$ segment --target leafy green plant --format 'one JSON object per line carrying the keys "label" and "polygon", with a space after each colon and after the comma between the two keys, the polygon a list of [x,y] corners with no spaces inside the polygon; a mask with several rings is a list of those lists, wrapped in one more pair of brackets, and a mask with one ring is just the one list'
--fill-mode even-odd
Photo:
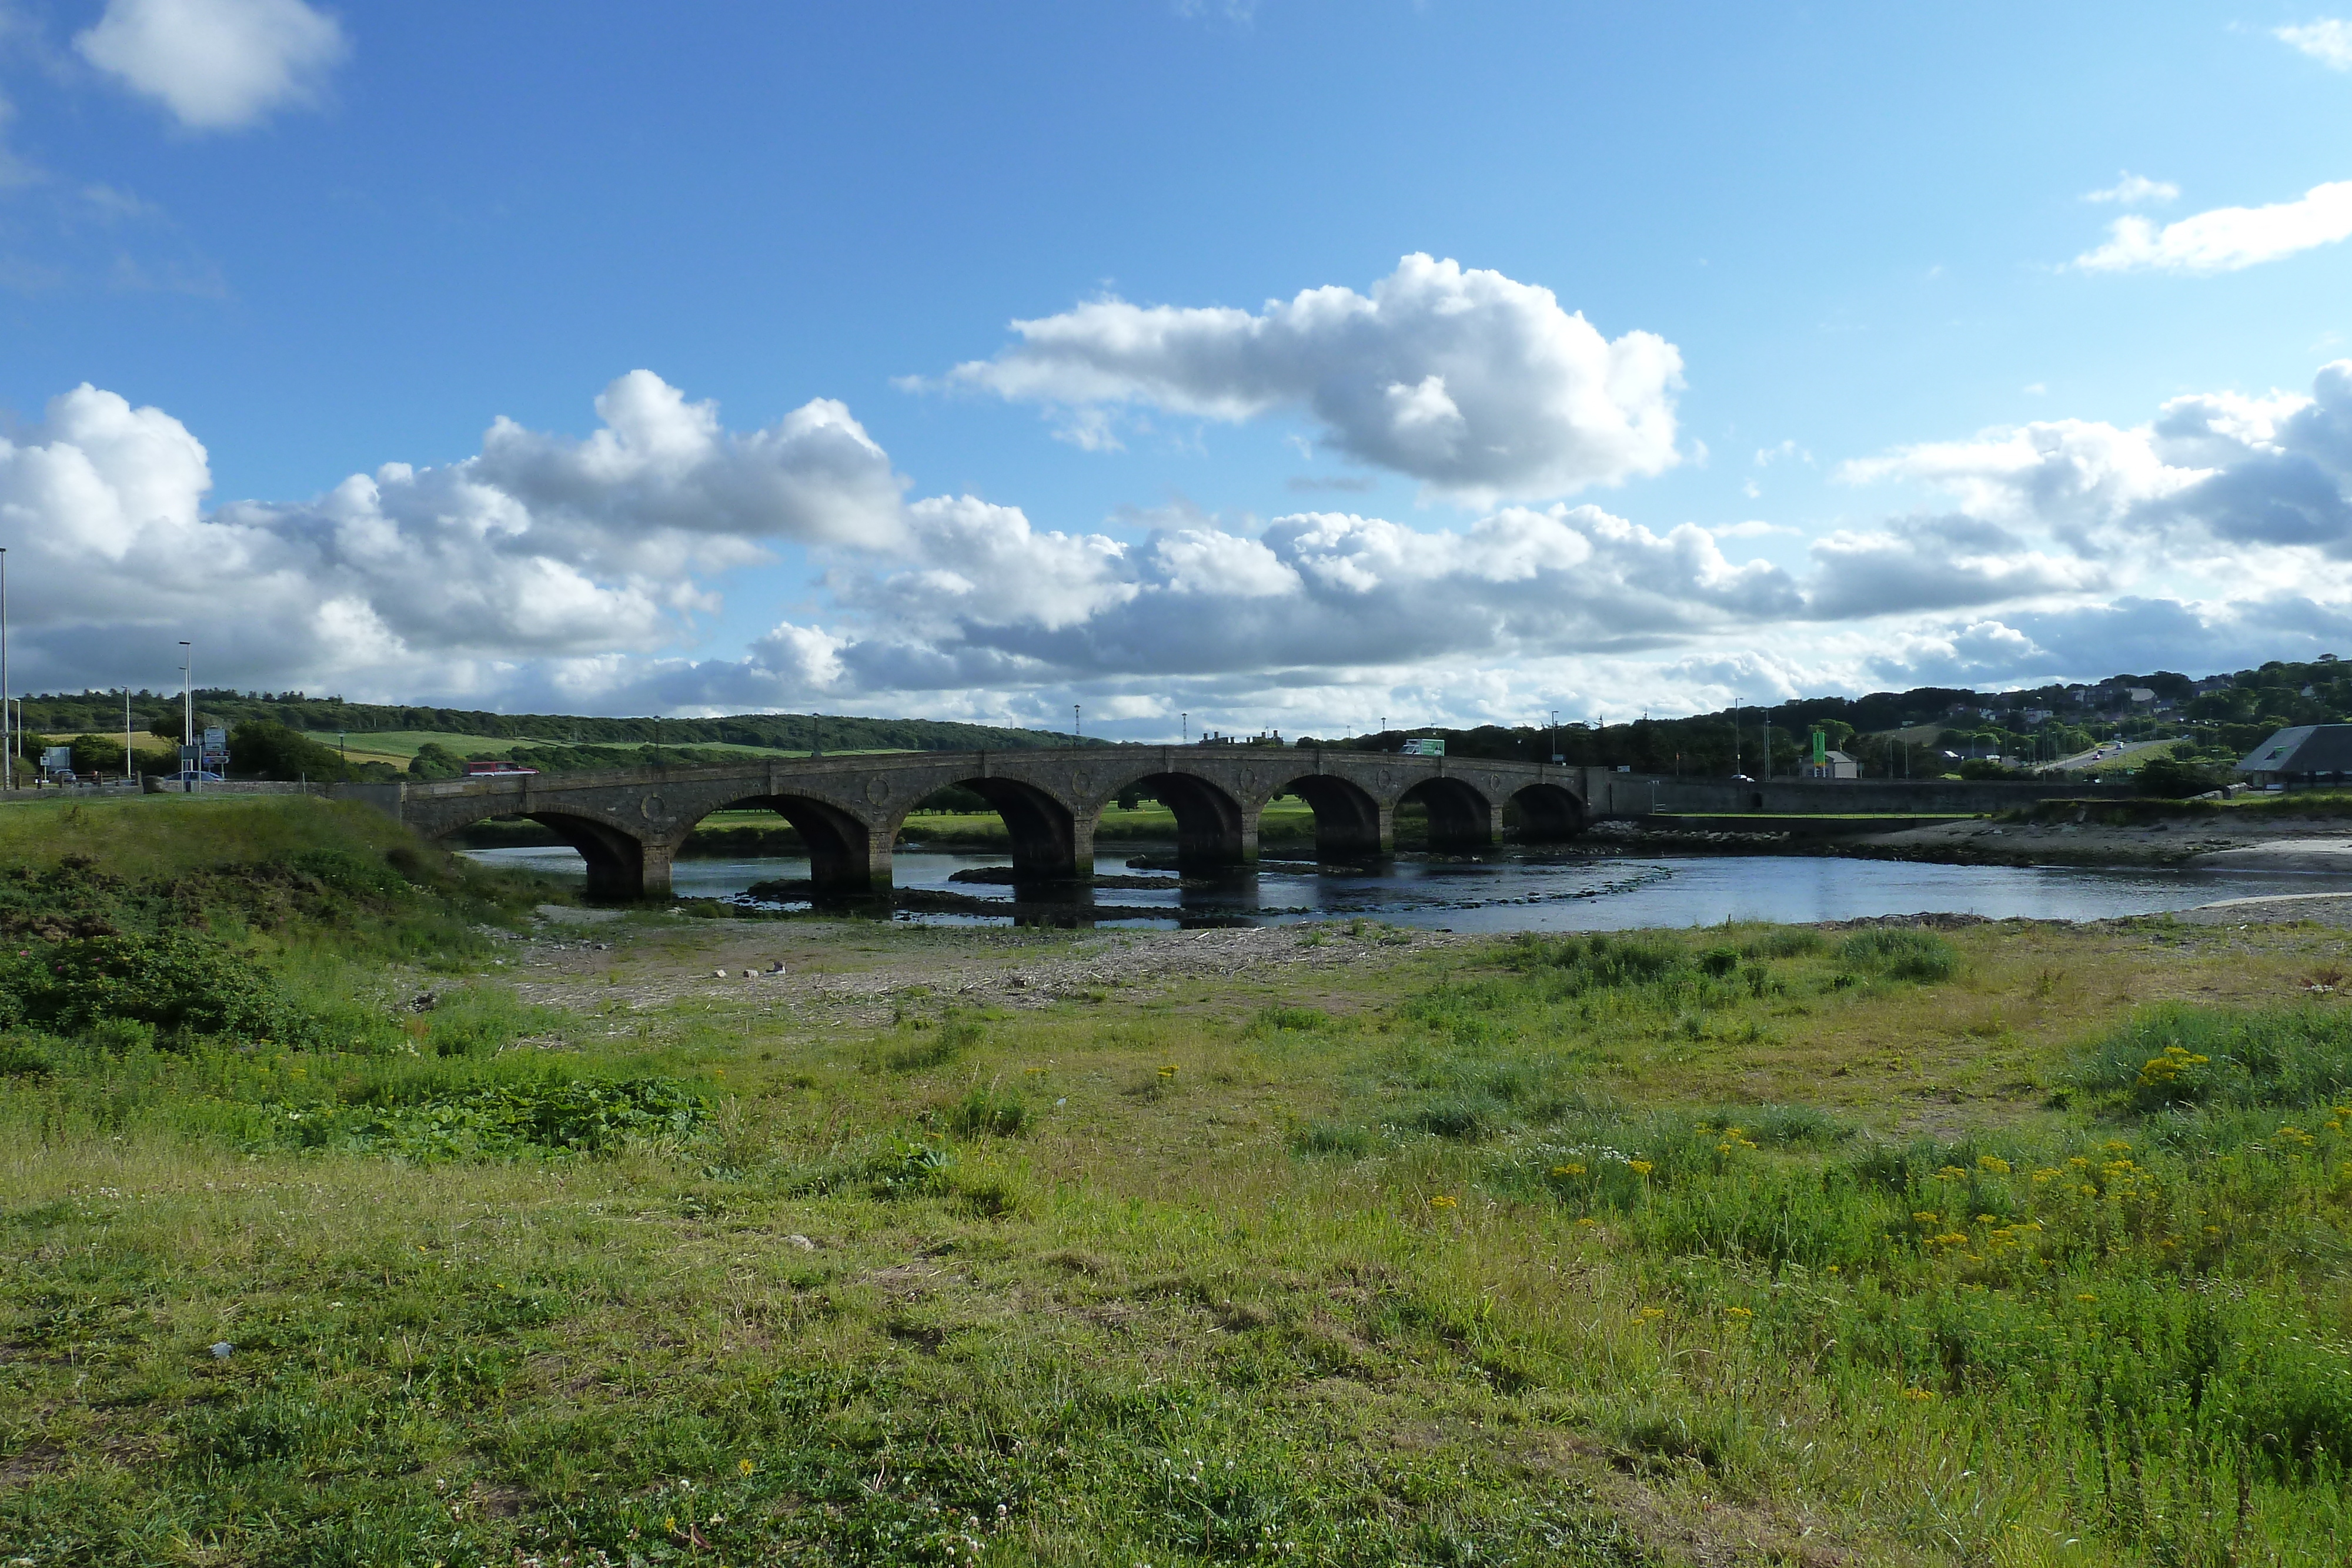
{"label": "leafy green plant", "polygon": [[15,945],[0,952],[0,1026],[25,1025],[67,1036],[89,1031],[104,1020],[131,1020],[149,1025],[164,1036],[227,1035],[298,1043],[310,1033],[310,1022],[287,1005],[268,967],[216,940],[193,933],[171,932],[152,936],[126,934]]}
{"label": "leafy green plant", "polygon": [[382,1154],[414,1161],[591,1155],[613,1152],[629,1140],[684,1140],[710,1116],[708,1100],[677,1080],[646,1077],[624,1080],[556,1080],[485,1084],[388,1103],[330,1104],[282,1103],[271,1109],[271,1142],[283,1146]]}

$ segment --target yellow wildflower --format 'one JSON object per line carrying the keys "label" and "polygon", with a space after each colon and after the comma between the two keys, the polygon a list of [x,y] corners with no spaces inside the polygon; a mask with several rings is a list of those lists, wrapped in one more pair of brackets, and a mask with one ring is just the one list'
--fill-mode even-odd
{"label": "yellow wildflower", "polygon": [[1627,1162],[1629,1167],[1638,1176],[1645,1177],[1654,1170],[1654,1163],[1645,1160],[1634,1159]]}
{"label": "yellow wildflower", "polygon": [[1567,1163],[1553,1166],[1550,1173],[1555,1176],[1563,1177],[1583,1176],[1586,1172],[1586,1168],[1581,1163]]}
{"label": "yellow wildflower", "polygon": [[2008,1162],[1994,1155],[1987,1154],[1979,1156],[1977,1163],[1980,1169],[1990,1174],[2007,1175],[2011,1173],[2011,1168]]}

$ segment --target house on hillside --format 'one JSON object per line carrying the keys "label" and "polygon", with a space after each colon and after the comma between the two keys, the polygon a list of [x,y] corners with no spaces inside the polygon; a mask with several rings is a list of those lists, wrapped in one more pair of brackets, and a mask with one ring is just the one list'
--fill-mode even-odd
{"label": "house on hillside", "polygon": [[1819,762],[1807,758],[1801,763],[1799,778],[1809,780],[1851,780],[1859,779],[1859,764],[1853,758],[1839,749],[1828,749]]}
{"label": "house on hillside", "polygon": [[2352,780],[2352,723],[2281,727],[2235,766],[2235,771],[2247,776],[2256,787],[2335,785]]}

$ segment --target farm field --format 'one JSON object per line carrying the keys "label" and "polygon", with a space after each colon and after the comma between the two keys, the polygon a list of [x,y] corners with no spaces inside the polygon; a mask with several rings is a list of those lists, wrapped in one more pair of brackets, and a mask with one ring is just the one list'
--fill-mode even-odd
{"label": "farm field", "polygon": [[18,1563],[2337,1563],[2352,1533],[2341,1458],[2352,1445],[2352,1027],[2341,933],[2306,925],[1901,924],[1486,940],[1349,923],[1267,930],[1055,934],[577,909],[551,884],[471,867],[303,800],[205,802],[205,834],[147,835],[141,808],[17,807],[0,836],[0,1542]]}
{"label": "farm field", "polygon": [[[404,768],[426,744],[436,744],[462,758],[484,751],[503,755],[537,745],[569,747],[574,743],[555,736],[522,740],[502,740],[478,735],[429,731],[352,732],[341,737],[352,762],[380,761]],[[749,758],[803,758],[809,754],[803,749],[786,749],[698,741],[692,743],[694,750],[733,753]],[[339,744],[338,731],[305,731],[309,738],[331,748]]]}

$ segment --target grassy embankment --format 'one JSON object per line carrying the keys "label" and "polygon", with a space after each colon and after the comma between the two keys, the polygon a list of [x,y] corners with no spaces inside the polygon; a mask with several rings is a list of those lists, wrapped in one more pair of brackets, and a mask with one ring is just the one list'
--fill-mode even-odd
{"label": "grassy embankment", "polygon": [[[1322,933],[1338,967],[1089,990],[1013,1014],[952,1007],[954,965],[1118,960],[1138,940],[795,924],[743,930],[639,915],[595,930],[616,952],[562,955],[562,1008],[518,1000],[484,935],[536,897],[378,836],[359,850],[310,802],[214,802],[162,834],[125,818],[0,815],[0,862],[102,850],[144,884],[76,868],[0,879],[17,1010],[0,1099],[0,1542],[33,1563],[2336,1563],[2351,1533],[2341,1458],[2352,1446],[2352,1142],[2346,1134],[2352,1025],[2332,933],[1997,927],[1835,937],[1793,928],[1420,946],[1365,923]],[[679,979],[752,940],[792,945],[795,964],[896,974],[895,1019]],[[108,988],[88,946],[135,937],[202,950],[169,985]]]}

